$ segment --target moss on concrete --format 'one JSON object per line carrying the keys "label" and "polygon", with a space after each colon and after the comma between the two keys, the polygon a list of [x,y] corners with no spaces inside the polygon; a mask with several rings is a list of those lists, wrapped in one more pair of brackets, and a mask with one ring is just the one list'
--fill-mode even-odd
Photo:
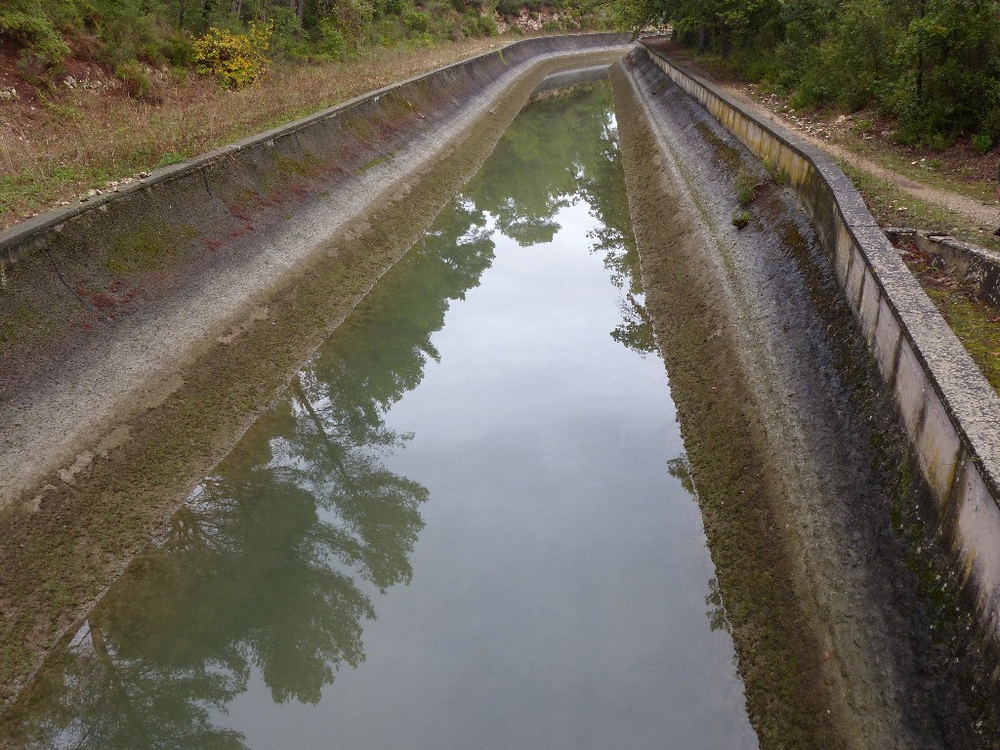
{"label": "moss on concrete", "polygon": [[104,260],[105,267],[113,276],[130,276],[139,272],[156,270],[165,268],[172,263],[183,250],[180,232],[158,221],[150,220],[141,224],[130,234],[119,236],[110,247]]}

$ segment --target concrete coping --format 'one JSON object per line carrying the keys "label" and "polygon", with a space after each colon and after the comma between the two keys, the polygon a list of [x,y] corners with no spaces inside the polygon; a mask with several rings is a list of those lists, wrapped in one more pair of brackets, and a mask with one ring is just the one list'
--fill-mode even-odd
{"label": "concrete coping", "polygon": [[1000,253],[943,233],[936,233],[912,228],[888,227],[884,231],[891,238],[896,239],[907,238],[914,242],[918,249],[929,257],[933,265],[942,267],[952,276],[972,286],[979,298],[984,301],[996,310],[1000,312]]}

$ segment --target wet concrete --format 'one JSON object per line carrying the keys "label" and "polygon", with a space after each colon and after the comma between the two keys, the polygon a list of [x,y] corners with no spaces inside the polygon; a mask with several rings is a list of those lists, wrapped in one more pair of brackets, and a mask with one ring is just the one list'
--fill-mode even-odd
{"label": "wet concrete", "polygon": [[[749,715],[764,747],[979,747],[995,745],[996,715],[983,679],[988,672],[953,593],[955,586],[926,529],[934,508],[907,457],[905,434],[820,246],[793,199],[699,108],[645,61],[632,60],[631,76],[615,72],[616,98],[647,299],[616,331],[619,341],[650,343],[649,321],[666,362],[719,583],[711,601],[724,600],[747,690]],[[483,116],[484,129],[454,144],[443,160],[356,223],[265,305],[246,311],[159,394],[151,394],[130,432],[110,436],[35,499],[32,515],[7,513],[3,542],[3,677],[8,696],[62,630],[159,524],[200,468],[207,471],[301,360],[369,292],[372,282],[405,251],[450,194],[465,181],[527,96],[549,71],[538,71],[512,88],[512,98]],[[747,227],[739,232],[730,224],[736,206],[734,182],[741,171],[758,184]],[[511,237],[525,239],[548,231],[546,222],[510,219]],[[683,461],[673,468],[687,477]]]}
{"label": "wet concrete", "polygon": [[[937,619],[920,572],[948,578],[946,564],[924,565],[935,554],[931,534],[918,522],[928,496],[909,468],[905,434],[819,241],[795,201],[702,109],[642,56],[631,56],[628,69],[613,72],[634,224],[642,255],[649,310],[668,369],[722,591],[732,622],[752,720],[764,747],[990,747],[994,719],[983,689],[985,675],[968,633],[968,619],[950,611]],[[737,206],[734,183],[740,171],[759,184],[747,227],[740,232],[729,222]]]}

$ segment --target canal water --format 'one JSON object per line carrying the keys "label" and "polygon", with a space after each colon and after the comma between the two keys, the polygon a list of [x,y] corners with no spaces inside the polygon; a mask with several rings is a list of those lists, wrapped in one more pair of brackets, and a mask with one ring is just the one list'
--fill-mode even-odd
{"label": "canal water", "polygon": [[646,321],[608,85],[600,82],[547,95],[525,108],[479,173],[455,198],[423,239],[319,350],[213,475],[206,478],[157,543],[137,560],[28,691],[18,719],[20,747],[485,750],[756,748],[739,678],[663,367]]}

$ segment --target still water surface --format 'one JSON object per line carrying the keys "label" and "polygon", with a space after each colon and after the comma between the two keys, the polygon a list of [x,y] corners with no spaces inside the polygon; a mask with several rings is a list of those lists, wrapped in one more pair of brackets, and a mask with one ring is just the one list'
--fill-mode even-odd
{"label": "still water surface", "polygon": [[316,748],[537,750],[755,748],[696,501],[692,495],[665,373],[646,324],[607,84],[598,84],[538,100],[525,109],[479,174],[441,215],[427,235],[303,368],[293,383],[174,519],[166,536],[119,581],[31,694],[34,701],[21,722],[26,747],[133,748]]}

